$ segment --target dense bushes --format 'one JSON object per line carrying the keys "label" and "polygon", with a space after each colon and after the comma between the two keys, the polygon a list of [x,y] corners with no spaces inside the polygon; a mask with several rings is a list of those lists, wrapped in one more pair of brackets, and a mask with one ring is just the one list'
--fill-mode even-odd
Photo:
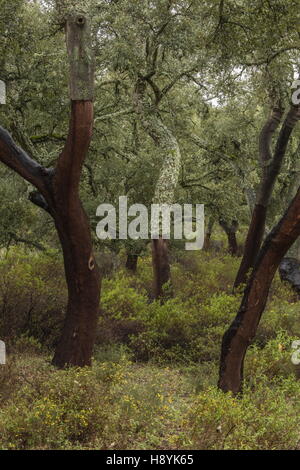
{"label": "dense bushes", "polygon": [[215,388],[210,388],[197,397],[189,413],[186,423],[188,439],[181,446],[187,445],[197,449],[221,450],[225,449],[252,450],[297,449],[299,442],[299,434],[298,430],[300,425],[298,397],[300,390],[300,385],[292,379],[280,383],[271,387],[266,378],[254,389],[246,389],[241,399],[234,398],[231,394],[225,394]]}
{"label": "dense bushes", "polygon": [[[192,256],[187,254],[171,267],[176,296],[163,304],[150,301],[151,295],[151,262],[145,257],[140,264],[138,275],[134,278],[120,271],[113,279],[106,279],[103,284],[102,305],[102,312],[99,324],[98,340],[100,344],[119,342],[128,345],[137,360],[174,361],[182,363],[210,361],[218,361],[222,336],[236,313],[240,302],[240,294],[232,295],[232,286],[238,262],[227,255],[215,258],[202,252]],[[255,343],[261,348],[276,335],[280,329],[292,336],[300,334],[297,307],[297,300],[289,288],[276,279],[273,285],[269,303],[263,318]],[[191,260],[191,270],[187,269]]]}
{"label": "dense bushes", "polygon": [[9,251],[7,255],[0,260],[0,337],[9,344],[13,344],[12,339],[24,334],[37,338],[43,345],[52,346],[56,342],[62,323],[66,301],[66,290],[61,257],[56,251],[44,253],[27,253],[19,249],[14,248]]}
{"label": "dense bushes", "polygon": [[[130,363],[124,354],[120,354],[117,362],[111,361],[101,362],[101,358],[95,361],[93,368],[72,369],[57,371],[44,360],[27,354],[21,358],[11,358],[7,368],[6,380],[10,377],[11,381],[7,380],[5,389],[4,382],[0,383],[1,408],[0,413],[0,449],[53,449],[86,448],[109,449],[132,448],[137,445],[142,448],[146,444],[159,445],[159,436],[163,436],[168,421],[174,418],[173,401],[170,391],[164,389],[166,374],[149,368],[146,373]],[[7,392],[7,383],[15,393],[11,398]],[[0,374],[4,374],[1,368]],[[171,375],[169,370],[169,381]]]}
{"label": "dense bushes", "polygon": [[64,371],[55,371],[48,365],[41,363],[36,370],[32,370],[22,377],[25,382],[16,393],[12,402],[9,400],[0,413],[0,430],[2,447],[23,449],[30,448],[68,448],[71,442],[76,443],[85,442],[91,439],[96,434],[99,440],[104,433],[105,427],[110,411],[111,398],[109,392],[111,384],[120,379],[120,366],[111,364],[100,364],[94,368],[71,369]]}
{"label": "dense bushes", "polygon": [[124,348],[101,348],[96,350],[93,368],[71,369],[57,372],[43,356],[25,352],[20,355],[10,356],[8,364],[0,369],[0,449],[217,449],[296,449],[299,441],[300,409],[299,400],[300,386],[291,369],[284,368],[290,362],[290,352],[283,336],[279,335],[277,339],[271,340],[263,351],[252,347],[247,360],[246,386],[242,397],[236,398],[221,392],[214,386],[216,363],[204,363],[179,369],[175,367],[160,367],[152,365],[141,365],[131,362]]}
{"label": "dense bushes", "polygon": [[[140,260],[137,276],[131,276],[120,270],[112,277],[104,278],[97,338],[97,343],[102,345],[123,344],[130,348],[136,360],[174,361],[184,363],[218,360],[222,335],[236,312],[240,301],[240,295],[232,295],[232,285],[238,261],[227,255],[215,257],[204,252],[182,256],[172,265],[172,275],[176,296],[163,304],[151,301],[151,290],[152,270],[150,258],[145,257]],[[0,275],[2,279],[0,287],[0,338],[8,342],[9,346],[16,347],[16,337],[33,337],[43,346],[53,347],[57,340],[62,324],[66,302],[66,291],[62,264],[62,260],[56,252],[37,253],[25,253],[19,249],[13,249],[0,262]],[[257,346],[262,347],[281,330],[292,336],[300,336],[300,324],[298,320],[298,310],[295,294],[276,279],[256,340]]]}

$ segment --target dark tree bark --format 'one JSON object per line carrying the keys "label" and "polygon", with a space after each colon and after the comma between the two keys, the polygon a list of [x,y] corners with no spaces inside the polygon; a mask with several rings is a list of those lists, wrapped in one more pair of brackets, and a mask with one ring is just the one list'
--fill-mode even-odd
{"label": "dark tree bark", "polygon": [[165,291],[164,286],[168,283],[170,283],[171,276],[170,275],[170,267],[168,251],[168,245],[167,240],[160,238],[152,240],[152,259],[154,278],[154,295],[156,299],[165,299],[171,296],[171,285],[169,293]]}
{"label": "dark tree bark", "polygon": [[292,105],[281,128],[275,147],[274,155],[272,157],[271,144],[272,138],[280,123],[283,113],[282,108],[274,108],[270,117],[261,131],[259,147],[260,159],[263,172],[250,225],[245,243],[244,254],[241,263],[234,285],[235,288],[241,284],[246,283],[248,273],[253,267],[259,251],[264,235],[267,212],[272,193],[276,179],[280,171],[290,137],[296,124],[300,117],[300,107]]}
{"label": "dark tree bark", "polygon": [[46,169],[33,160],[21,149],[17,146],[6,130],[0,127],[0,160],[37,188],[29,197],[33,203],[47,211],[53,217],[62,247],[68,292],[68,302],[64,327],[52,363],[60,367],[68,365],[84,366],[90,365],[95,338],[95,333],[98,315],[100,291],[100,274],[93,255],[90,227],[79,197],[79,188],[82,166],[88,151],[92,134],[93,122],[93,65],[91,60],[90,29],[88,18],[75,12],[66,19],[66,29],[67,47],[70,64],[70,81],[71,113],[68,137],[55,169]]}
{"label": "dark tree bark", "polygon": [[205,236],[203,250],[206,251],[208,251],[210,247],[211,237],[213,229],[214,223],[214,218],[210,216]]}
{"label": "dark tree bark", "polygon": [[126,265],[125,266],[127,270],[133,273],[136,273],[137,269],[138,260],[138,256],[137,254],[127,253]]}
{"label": "dark tree bark", "polygon": [[228,251],[232,256],[236,256],[238,251],[238,246],[236,238],[236,233],[239,225],[237,221],[233,220],[229,225],[224,219],[220,219],[219,222],[220,225],[226,233],[228,241]]}
{"label": "dark tree bark", "polygon": [[220,365],[219,386],[225,392],[230,391],[237,395],[242,390],[243,370],[243,364],[245,355],[248,347],[251,343],[255,336],[260,319],[265,307],[271,283],[280,262],[289,249],[300,234],[300,187],[297,193],[281,220],[268,236],[261,249],[252,273],[245,290],[241,305],[236,317],[229,328],[224,335],[222,345]]}
{"label": "dark tree bark", "polygon": [[95,336],[98,315],[100,295],[100,274],[93,255],[91,235],[89,224],[79,198],[79,184],[83,161],[87,153],[91,136],[93,121],[92,103],[88,101],[72,101],[72,115],[69,134],[64,150],[60,156],[52,183],[52,193],[54,197],[54,209],[53,216],[63,250],[66,277],[69,296],[65,323],[62,334],[52,362],[59,367],[69,364],[81,366],[90,365]]}
{"label": "dark tree bark", "polygon": [[254,264],[256,255],[259,251],[264,235],[267,210],[267,207],[260,204],[255,204],[255,206],[252,215],[251,221],[246,239],[243,256],[236,279],[234,285],[235,288],[242,284],[246,283],[247,279],[247,275],[249,271]]}

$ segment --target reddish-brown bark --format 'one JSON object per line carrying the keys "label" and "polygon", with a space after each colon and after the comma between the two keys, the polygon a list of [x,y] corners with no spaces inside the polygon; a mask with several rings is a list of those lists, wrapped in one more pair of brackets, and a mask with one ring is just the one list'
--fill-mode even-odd
{"label": "reddish-brown bark", "polygon": [[169,260],[167,240],[161,238],[152,240],[152,259],[154,278],[154,295],[156,299],[162,299],[171,294],[169,291],[168,293],[164,290],[164,286],[171,281],[171,277]]}
{"label": "reddish-brown bark", "polygon": [[281,260],[297,238],[300,236],[300,187],[297,193],[283,217],[267,238],[260,252],[252,273],[247,285],[240,308],[236,317],[223,337],[220,365],[219,386],[223,391],[230,391],[236,394],[242,391],[243,369],[244,358],[248,347],[251,343],[255,336],[260,319],[265,307],[271,283]]}
{"label": "reddish-brown bark", "polygon": [[255,262],[255,258],[260,248],[264,233],[267,209],[267,207],[257,204],[256,204],[253,211],[252,218],[248,232],[246,240],[244,250],[244,254],[235,280],[234,287],[236,288],[241,284],[246,282],[248,272],[253,266]]}
{"label": "reddish-brown bark", "polygon": [[90,229],[88,221],[80,201],[78,193],[82,165],[88,149],[92,133],[93,117],[93,107],[90,101],[72,101],[72,114],[68,138],[64,149],[60,156],[52,183],[52,199],[50,205],[63,250],[65,270],[69,296],[65,323],[60,341],[57,347],[53,360],[54,364],[61,367],[66,364],[79,365],[89,365],[91,361],[92,349],[94,344],[100,297],[100,274],[93,255]]}
{"label": "reddish-brown bark", "polygon": [[89,148],[93,126],[93,105],[92,101],[93,79],[93,66],[89,49],[90,33],[88,19],[80,15],[74,14],[68,18],[66,26],[68,54],[70,61],[70,79],[71,113],[68,137],[63,150],[54,169],[46,169],[33,160],[21,149],[17,146],[7,131],[0,127],[0,160],[37,188],[30,196],[31,201],[51,214],[57,230],[63,251],[65,271],[68,290],[68,301],[65,322],[60,340],[57,346],[53,360],[54,364],[60,367],[71,365],[81,366],[90,365],[94,343],[99,306],[100,290],[100,273],[93,254],[90,227],[79,197],[79,188],[82,166]]}
{"label": "reddish-brown bark", "polygon": [[283,110],[281,107],[274,108],[269,118],[265,124],[261,132],[259,146],[260,160],[262,168],[262,177],[256,199],[256,203],[249,228],[244,249],[244,253],[238,273],[235,280],[234,287],[238,287],[241,283],[246,283],[248,273],[253,267],[259,251],[263,238],[268,207],[276,179],[281,169],[282,163],[285,155],[289,140],[294,128],[300,117],[300,107],[292,105],[283,123],[279,133],[273,156],[271,149],[272,138],[282,118]]}

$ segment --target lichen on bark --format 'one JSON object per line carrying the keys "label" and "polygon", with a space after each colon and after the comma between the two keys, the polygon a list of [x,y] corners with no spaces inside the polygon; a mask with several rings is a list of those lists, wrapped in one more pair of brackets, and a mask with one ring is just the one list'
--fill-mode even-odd
{"label": "lichen on bark", "polygon": [[56,21],[65,26],[66,34],[66,39],[70,70],[70,96],[73,101],[77,100],[92,101],[94,96],[94,59],[92,50],[91,33],[91,23],[90,12],[91,6],[89,0],[56,0]]}
{"label": "lichen on bark", "polygon": [[71,100],[79,100],[92,101],[94,96],[94,61],[92,52],[90,28],[90,20],[88,16],[81,13],[74,12],[68,16],[66,23],[66,38],[70,69],[70,94]]}

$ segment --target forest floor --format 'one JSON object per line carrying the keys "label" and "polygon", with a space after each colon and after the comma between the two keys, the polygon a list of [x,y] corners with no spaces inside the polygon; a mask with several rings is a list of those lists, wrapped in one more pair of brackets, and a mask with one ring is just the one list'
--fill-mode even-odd
{"label": "forest floor", "polygon": [[216,389],[222,335],[236,314],[242,293],[232,294],[233,281],[240,260],[222,252],[174,254],[172,268],[175,297],[163,304],[148,301],[152,285],[151,259],[148,255],[140,260],[137,275],[130,275],[120,268],[104,279],[97,341],[92,368],[57,370],[51,364],[51,356],[61,328],[66,298],[60,257],[53,252],[42,254],[15,250],[0,261],[0,274],[3,278],[0,291],[0,338],[6,341],[8,351],[7,364],[0,367],[0,449],[299,449],[300,403],[299,369],[291,363],[292,341],[300,338],[299,303],[294,293],[276,275],[257,336],[246,357],[243,397],[235,398]]}

